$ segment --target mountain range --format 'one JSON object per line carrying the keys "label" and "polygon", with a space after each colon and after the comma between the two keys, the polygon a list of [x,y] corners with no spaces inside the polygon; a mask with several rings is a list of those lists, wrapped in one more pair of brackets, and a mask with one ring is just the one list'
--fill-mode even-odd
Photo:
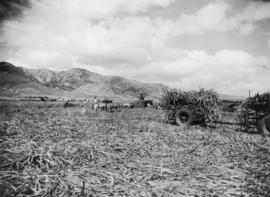
{"label": "mountain range", "polygon": [[[137,98],[142,94],[154,99],[158,99],[161,97],[163,89],[168,89],[169,87],[162,84],[152,83],[143,83],[135,80],[131,80],[118,76],[106,76],[91,72],[85,69],[77,68],[65,71],[54,71],[47,69],[30,69],[22,67],[17,67],[10,63],[6,62],[0,62],[0,96],[10,97],[19,96],[41,96],[45,95],[48,96],[71,97],[92,97],[96,96],[102,98],[124,99]],[[241,100],[245,97],[231,95],[219,94],[221,99],[226,100]]]}
{"label": "mountain range", "polygon": [[160,84],[143,83],[138,81],[128,79],[118,76],[105,76],[83,69],[77,68],[65,71],[54,71],[46,69],[30,69],[22,67],[17,67],[7,62],[0,62],[0,96],[22,96],[41,95],[52,96],[75,97],[87,97],[85,96],[94,97],[92,96],[111,98],[132,98],[137,97],[141,94],[154,98],[160,97],[164,88],[168,88],[167,86]]}

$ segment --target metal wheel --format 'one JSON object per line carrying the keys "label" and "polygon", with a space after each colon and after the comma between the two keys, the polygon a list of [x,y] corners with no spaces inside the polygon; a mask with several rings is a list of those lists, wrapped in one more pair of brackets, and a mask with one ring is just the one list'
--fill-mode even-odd
{"label": "metal wheel", "polygon": [[266,116],[259,121],[257,127],[259,132],[266,136],[270,136],[270,114]]}
{"label": "metal wheel", "polygon": [[192,124],[193,120],[193,116],[190,110],[184,108],[177,110],[177,112],[175,114],[175,123],[180,126],[184,126]]}

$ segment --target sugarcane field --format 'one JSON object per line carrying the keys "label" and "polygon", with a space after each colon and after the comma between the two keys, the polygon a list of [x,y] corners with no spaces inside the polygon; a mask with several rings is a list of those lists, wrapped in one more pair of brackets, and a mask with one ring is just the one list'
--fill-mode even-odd
{"label": "sugarcane field", "polygon": [[270,0],[0,0],[0,197],[270,197],[270,14]]}
{"label": "sugarcane field", "polygon": [[[89,108],[87,113],[82,114],[82,106],[76,102],[67,107],[64,102],[42,101],[1,101],[1,155],[0,187],[2,196],[266,196],[270,193],[269,121],[264,125],[266,131],[258,129],[254,130],[254,124],[249,122],[252,117],[246,120],[242,118],[256,113],[254,106],[261,109],[263,105],[269,105],[265,100],[269,94],[259,95],[241,102],[233,112],[224,109],[215,91],[202,89],[198,91],[186,92],[175,90],[165,90],[159,104],[161,109],[153,107],[136,107],[128,108],[124,107],[110,112]],[[252,103],[253,108],[247,107],[247,103]],[[255,121],[260,121],[265,114]],[[264,112],[270,113],[265,107]],[[231,120],[232,124],[225,124]]]}

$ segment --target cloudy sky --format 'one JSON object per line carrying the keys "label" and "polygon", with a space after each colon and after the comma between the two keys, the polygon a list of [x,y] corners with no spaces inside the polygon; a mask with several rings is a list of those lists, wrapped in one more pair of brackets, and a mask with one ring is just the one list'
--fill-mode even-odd
{"label": "cloudy sky", "polygon": [[22,66],[30,68],[47,68],[55,70],[65,70],[76,67],[86,68],[91,71],[107,75],[119,75],[141,81],[163,83],[170,86],[187,90],[201,87],[208,88],[213,88],[222,93],[247,96],[249,89],[254,93],[258,91],[263,92],[269,89],[270,81],[270,1],[266,0],[53,0],[2,0],[0,4],[0,61],[8,61],[17,66]]}

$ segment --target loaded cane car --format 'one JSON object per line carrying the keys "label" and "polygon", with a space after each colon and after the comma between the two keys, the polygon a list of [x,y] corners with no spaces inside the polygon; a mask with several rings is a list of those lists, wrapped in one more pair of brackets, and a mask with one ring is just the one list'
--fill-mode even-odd
{"label": "loaded cane car", "polygon": [[162,108],[165,112],[165,117],[167,121],[176,123],[177,125],[182,126],[194,124],[199,124],[203,126],[212,126],[218,121],[220,117],[219,110],[219,104],[220,100],[217,93],[215,91],[211,90],[200,89],[199,91],[192,91],[186,92],[179,90],[164,90],[164,93],[160,103]]}
{"label": "loaded cane car", "polygon": [[161,106],[165,113],[165,118],[167,121],[175,123],[180,126],[184,126],[194,124],[198,124],[202,126],[211,126],[209,127],[217,126],[217,124],[224,124],[235,125],[238,130],[244,131],[250,133],[260,133],[266,135],[270,135],[270,93],[260,95],[258,94],[245,100],[239,107],[236,113],[232,112],[231,111],[231,115],[236,117],[235,121],[227,122],[223,120],[222,111],[221,101],[218,95],[215,91],[211,90],[200,89],[199,91],[194,91],[184,92],[180,90],[165,90],[163,96],[161,100]]}
{"label": "loaded cane car", "polygon": [[237,123],[239,130],[240,130],[251,133],[258,132],[265,135],[269,135],[270,133],[270,93],[265,93],[263,94],[256,94],[254,97],[250,97],[243,102],[237,113]]}

